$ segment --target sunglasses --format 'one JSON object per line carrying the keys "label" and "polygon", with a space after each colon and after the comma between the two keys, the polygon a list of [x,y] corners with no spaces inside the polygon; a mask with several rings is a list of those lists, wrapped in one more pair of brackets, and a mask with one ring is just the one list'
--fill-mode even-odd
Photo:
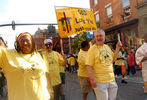
{"label": "sunglasses", "polygon": [[45,44],[45,46],[52,46],[54,44],[49,43],[51,44]]}

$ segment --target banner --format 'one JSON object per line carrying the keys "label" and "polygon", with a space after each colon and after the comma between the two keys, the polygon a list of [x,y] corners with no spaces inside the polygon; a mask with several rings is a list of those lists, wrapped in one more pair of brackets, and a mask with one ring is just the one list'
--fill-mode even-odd
{"label": "banner", "polygon": [[69,36],[75,34],[82,32],[96,31],[95,30],[97,29],[94,17],[93,12],[85,9],[77,8],[65,8],[61,9],[56,9],[56,13],[58,25],[59,34],[61,38]]}

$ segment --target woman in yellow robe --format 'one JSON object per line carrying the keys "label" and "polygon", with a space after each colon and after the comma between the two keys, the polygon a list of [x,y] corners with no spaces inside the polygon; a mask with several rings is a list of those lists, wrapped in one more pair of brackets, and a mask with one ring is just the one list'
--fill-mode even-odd
{"label": "woman in yellow robe", "polygon": [[48,100],[52,99],[53,95],[52,88],[50,82],[49,74],[46,68],[46,67],[45,63],[40,55],[40,54],[35,51],[35,46],[34,41],[32,37],[29,33],[21,33],[17,38],[15,45],[16,50],[14,49],[8,49],[0,47],[0,65],[2,68],[5,75],[6,75],[8,87],[8,100]]}

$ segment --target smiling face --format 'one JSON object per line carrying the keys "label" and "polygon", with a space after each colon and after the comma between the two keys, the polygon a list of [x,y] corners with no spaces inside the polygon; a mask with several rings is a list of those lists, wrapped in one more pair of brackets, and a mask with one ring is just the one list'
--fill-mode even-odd
{"label": "smiling face", "polygon": [[18,41],[18,42],[20,46],[21,51],[24,53],[31,53],[33,49],[33,46],[31,38],[27,36],[25,36],[21,37]]}
{"label": "smiling face", "polygon": [[99,45],[103,45],[105,40],[105,34],[101,32],[96,32],[95,35],[96,44]]}

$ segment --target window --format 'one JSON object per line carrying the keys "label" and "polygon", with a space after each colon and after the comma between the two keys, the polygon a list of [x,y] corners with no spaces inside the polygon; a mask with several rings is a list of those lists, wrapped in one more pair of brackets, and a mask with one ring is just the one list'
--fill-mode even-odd
{"label": "window", "polygon": [[95,13],[95,19],[97,27],[100,27],[100,23],[99,14],[98,12],[96,15]]}
{"label": "window", "polygon": [[130,4],[129,0],[122,0],[123,9],[124,8],[128,6],[130,6]]}
{"label": "window", "polygon": [[111,23],[112,21],[112,6],[108,6],[106,9],[107,21],[107,23]]}
{"label": "window", "polygon": [[97,0],[93,0],[93,4],[95,5],[99,2]]}
{"label": "window", "polygon": [[130,15],[131,14],[130,9],[130,4],[129,0],[122,0],[123,13],[125,17]]}
{"label": "window", "polygon": [[108,18],[112,17],[112,6],[110,6],[106,8],[107,19]]}

